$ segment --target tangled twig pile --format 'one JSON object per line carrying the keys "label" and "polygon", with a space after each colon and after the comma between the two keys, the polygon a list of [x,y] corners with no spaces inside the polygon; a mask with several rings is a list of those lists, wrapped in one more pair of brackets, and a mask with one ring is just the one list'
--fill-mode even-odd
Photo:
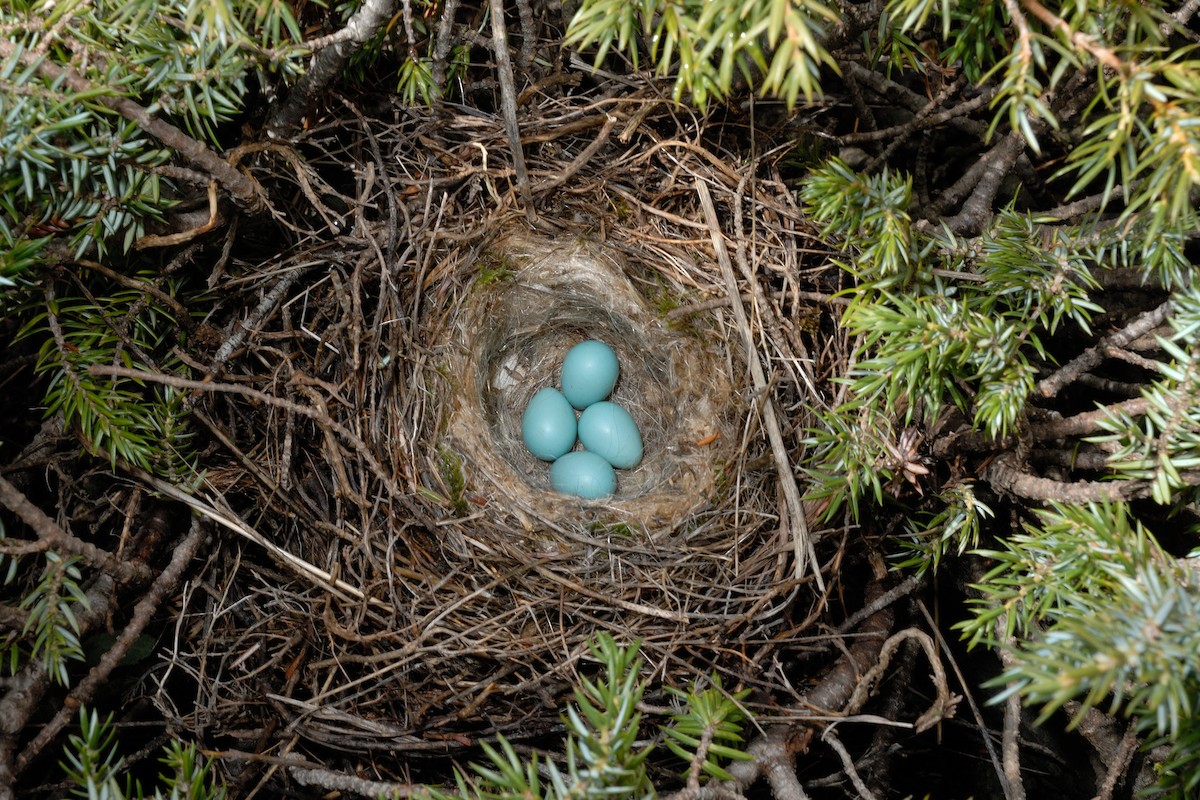
{"label": "tangled twig pile", "polygon": [[[519,740],[556,730],[586,641],[601,629],[641,641],[650,666],[668,687],[705,679],[713,670],[770,698],[794,692],[773,661],[808,635],[812,619],[796,618],[799,580],[775,463],[757,421],[765,404],[781,404],[790,450],[798,447],[813,368],[827,358],[796,320],[819,318],[812,291],[800,289],[803,227],[783,185],[756,184],[751,198],[742,174],[703,148],[659,133],[674,123],[670,105],[640,97],[619,101],[548,103],[531,126],[530,175],[573,174],[571,188],[543,206],[538,230],[528,229],[494,182],[505,175],[501,126],[469,115],[432,124],[414,115],[397,126],[314,131],[305,182],[317,195],[347,148],[361,156],[349,233],[325,252],[306,251],[289,263],[251,266],[247,277],[230,282],[276,299],[227,368],[265,396],[217,391],[205,396],[203,414],[238,456],[207,477],[225,499],[207,513],[258,546],[227,537],[186,603],[185,616],[203,620],[179,641],[158,697],[178,723],[241,751],[283,724],[294,748],[417,754],[455,752],[497,732]],[[519,443],[519,415],[531,393],[554,382],[554,367],[573,342],[592,336],[610,342],[622,360],[615,397],[631,409],[644,433],[647,457],[605,502],[587,503],[552,492],[542,466]],[[696,179],[753,226],[735,246],[766,278],[730,297],[697,207]],[[765,394],[752,386],[742,341],[727,308],[745,302],[773,383]],[[636,149],[603,148],[614,128],[640,140]],[[194,686],[194,709],[178,705],[182,675]],[[573,153],[586,149],[606,156],[581,165]],[[420,175],[404,174],[394,164],[422,165]]]}

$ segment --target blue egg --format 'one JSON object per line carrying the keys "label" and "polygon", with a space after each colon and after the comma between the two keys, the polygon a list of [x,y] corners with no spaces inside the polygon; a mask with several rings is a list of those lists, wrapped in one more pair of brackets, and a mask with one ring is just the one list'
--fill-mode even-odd
{"label": "blue egg", "polygon": [[564,396],[576,408],[581,410],[609,396],[617,381],[619,370],[617,357],[611,348],[599,340],[586,340],[571,348],[564,360],[561,371],[561,385]]}
{"label": "blue egg", "polygon": [[530,399],[522,418],[521,436],[526,446],[535,457],[545,461],[553,461],[569,451],[575,444],[577,433],[577,423],[574,410],[564,396],[556,389],[547,387],[540,390]]}
{"label": "blue egg", "polygon": [[616,479],[613,468],[603,457],[587,451],[577,451],[567,453],[559,458],[551,465],[550,476],[554,488],[560,492],[590,499],[594,499],[610,495],[615,491]]}
{"label": "blue egg", "polygon": [[637,424],[625,409],[613,402],[601,401],[588,406],[578,420],[579,439],[587,450],[600,456],[616,468],[632,468],[640,462],[643,454],[643,444]]}

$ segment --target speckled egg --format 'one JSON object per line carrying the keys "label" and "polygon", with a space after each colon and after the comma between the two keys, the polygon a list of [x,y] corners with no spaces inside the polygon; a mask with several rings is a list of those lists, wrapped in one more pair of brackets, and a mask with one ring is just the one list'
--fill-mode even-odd
{"label": "speckled egg", "polygon": [[563,394],[556,389],[548,387],[540,390],[531,398],[523,414],[521,430],[522,439],[529,451],[536,457],[545,461],[553,461],[569,451],[575,445],[577,434],[577,422],[574,410]]}
{"label": "speckled egg", "polygon": [[636,466],[643,457],[643,444],[637,424],[625,409],[613,402],[601,401],[589,405],[578,420],[578,432],[580,441],[587,450],[600,456],[614,467],[626,469]]}
{"label": "speckled egg", "polygon": [[557,491],[587,499],[595,499],[610,495],[615,491],[616,485],[615,473],[610,463],[597,454],[586,451],[575,451],[567,453],[559,458],[551,465],[550,474],[552,484]]}
{"label": "speckled egg", "polygon": [[594,339],[581,342],[572,347],[564,359],[561,371],[561,385],[564,396],[576,408],[581,410],[608,397],[615,387],[619,373],[618,359],[612,349],[602,342]]}

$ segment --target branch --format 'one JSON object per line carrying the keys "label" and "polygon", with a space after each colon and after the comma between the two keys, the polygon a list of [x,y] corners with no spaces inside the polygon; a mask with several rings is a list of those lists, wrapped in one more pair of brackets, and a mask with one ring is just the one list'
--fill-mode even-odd
{"label": "branch", "polygon": [[1021,0],[1021,4],[1042,23],[1062,36],[1080,50],[1088,53],[1099,62],[1121,75],[1125,75],[1129,68],[1128,64],[1120,59],[1113,51],[1099,43],[1095,37],[1073,29],[1065,20],[1052,12],[1036,0]]}
{"label": "branch", "polygon": [[282,138],[288,137],[299,128],[304,117],[319,100],[327,94],[330,86],[340,75],[349,58],[390,22],[394,0],[367,0],[350,18],[342,30],[323,39],[312,42],[313,47],[325,46],[315,54],[308,69],[282,104],[276,106],[269,115],[266,126],[271,135]]}
{"label": "branch", "polygon": [[527,215],[534,215],[528,176],[516,114],[517,106],[513,70],[508,45],[504,15],[503,0],[490,0],[490,13],[493,38],[493,49],[497,74],[501,91],[501,107],[507,135],[512,153],[518,191],[525,206]]}
{"label": "branch", "polygon": [[1100,423],[1117,413],[1122,413],[1132,416],[1141,416],[1147,413],[1150,407],[1149,400],[1139,397],[1068,417],[1031,425],[1030,433],[1035,442],[1096,433],[1102,430]]}
{"label": "branch", "polygon": [[81,556],[92,566],[111,575],[122,583],[129,583],[135,580],[147,581],[153,578],[154,572],[145,564],[138,562],[127,562],[119,560],[112,554],[78,538],[66,531],[34,504],[10,482],[0,476],[0,503],[22,519],[49,548]]}
{"label": "branch", "polygon": [[[8,690],[0,701],[0,800],[13,800],[13,756],[18,740],[35,714],[41,711],[41,702],[47,689],[48,677],[45,661],[40,659],[26,664],[20,673],[8,685]],[[87,609],[78,616],[81,639],[108,615],[113,599],[115,582],[110,574],[101,573],[87,592]]]}
{"label": "branch", "polygon": [[206,535],[198,517],[194,517],[189,535],[176,546],[170,562],[159,574],[141,600],[135,605],[130,620],[126,623],[117,640],[85,678],[68,694],[57,714],[37,733],[15,761],[12,775],[19,776],[39,754],[75,716],[79,707],[90,703],[95,693],[107,679],[151,621],[154,614],[177,584],[184,570],[195,556]]}
{"label": "branch", "polygon": [[[893,623],[894,616],[890,608],[883,608],[868,618],[857,636],[828,673],[793,705],[798,714],[807,714],[841,708],[853,694],[860,675],[860,665],[877,661],[886,635]],[[776,792],[775,781],[794,798],[805,796],[797,780],[793,786],[785,774],[792,760],[790,742],[794,735],[793,725],[772,725],[746,749],[756,758],[751,761],[738,761],[728,765],[727,770],[734,778],[722,786],[739,795],[765,773]],[[871,605],[882,595],[877,584],[871,584],[866,599],[867,605]],[[793,769],[790,781],[796,781]],[[775,800],[781,800],[776,793]]]}
{"label": "branch", "polygon": [[887,128],[849,133],[836,138],[839,145],[845,145],[906,138],[920,129],[929,129],[971,113],[988,104],[994,97],[997,90],[993,87],[987,87],[976,96],[933,114],[938,104],[932,100],[907,122]]}
{"label": "branch", "polygon": [[983,155],[964,177],[945,192],[942,200],[953,195],[956,190],[961,190],[960,184],[974,180],[978,180],[957,216],[946,219],[945,224],[954,232],[978,233],[992,216],[992,205],[1003,181],[1010,173],[1018,158],[1023,154],[1026,142],[1023,136],[1017,131],[1012,131],[1004,139]]}
{"label": "branch", "polygon": [[[1028,431],[1028,440],[1038,442],[1096,433],[1102,431],[1101,423],[1117,412],[1133,416],[1145,415],[1150,407],[1149,401],[1141,396],[1068,417],[1031,424]],[[1000,438],[989,436],[978,430],[963,426],[951,433],[938,438],[931,444],[931,451],[937,458],[944,458],[961,453],[982,453],[1015,448],[1021,443],[1016,436],[1009,436]]]}
{"label": "branch", "polygon": [[937,695],[933,703],[914,723],[914,730],[919,733],[929,729],[943,720],[952,718],[960,698],[950,692],[944,667],[939,657],[935,643],[929,635],[915,628],[908,628],[893,635],[882,645],[875,665],[860,678],[852,694],[841,711],[848,716],[857,713],[867,701],[872,689],[888,668],[892,658],[901,644],[910,639],[917,641],[924,651],[932,669],[932,677]]}
{"label": "branch", "polygon": [[[1019,732],[1021,717],[1021,697],[1019,692],[1013,691],[1006,702],[1005,708],[1002,737],[1002,766],[1010,800],[1026,800],[1026,793],[1021,774],[1019,742]],[[1017,663],[1012,651],[1015,646],[1015,636],[1007,633],[1007,613],[998,618],[995,625],[996,633],[1001,646],[997,648],[1001,662],[1005,669],[1010,669]]]}
{"label": "branch", "polygon": [[55,83],[60,83],[81,94],[87,94],[97,102],[135,123],[143,130],[169,147],[192,165],[218,181],[239,205],[252,211],[262,208],[263,204],[257,184],[251,179],[221,158],[203,143],[189,136],[172,124],[154,116],[145,108],[129,98],[105,93],[105,89],[90,82],[71,69],[61,67],[29,51],[20,51],[14,42],[0,39],[0,55],[10,58],[15,54],[23,65],[35,68],[38,74]]}
{"label": "branch", "polygon": [[[1188,0],[1185,4],[1171,15],[1171,21],[1164,22],[1159,29],[1160,34],[1165,40],[1173,31],[1187,35],[1191,33],[1187,27],[1192,18],[1200,8],[1200,0]],[[1194,38],[1194,33],[1190,38]]]}
{"label": "branch", "polygon": [[1141,315],[1123,329],[1106,337],[1052,374],[1038,383],[1037,392],[1046,398],[1054,397],[1060,390],[1083,374],[1090,371],[1102,362],[1107,348],[1122,348],[1152,330],[1165,321],[1171,310],[1171,302],[1169,299],[1156,308]]}
{"label": "branch", "polygon": [[1128,480],[1097,482],[1085,481],[1069,483],[1038,477],[1022,471],[1016,464],[1016,457],[1011,453],[1005,453],[992,460],[983,470],[983,477],[996,488],[1027,499],[1077,504],[1102,501],[1114,502],[1142,498],[1150,495],[1151,489],[1149,482],[1141,480]]}
{"label": "branch", "polygon": [[447,75],[448,63],[448,58],[454,43],[453,34],[453,24],[460,0],[445,0],[438,25],[433,54],[431,74],[433,82],[439,91],[443,91]]}
{"label": "branch", "polygon": [[416,795],[428,795],[428,791],[424,786],[369,780],[352,775],[321,768],[313,768],[288,765],[288,773],[300,785],[318,787],[327,791],[334,796],[342,792],[352,793],[359,796],[371,798],[385,797],[392,798],[410,797]]}
{"label": "branch", "polygon": [[860,800],[878,800],[877,796],[867,787],[858,773],[853,761],[848,752],[834,732],[835,725],[830,725],[824,731],[822,738],[835,752],[843,763],[843,768],[859,795]]}
{"label": "branch", "polygon": [[[1011,790],[1008,786],[1004,771],[991,736],[990,730],[981,713],[980,709],[971,692],[970,686],[955,658],[954,654],[945,638],[942,634],[939,625],[922,600],[918,597],[915,604],[924,618],[929,629],[937,639],[940,648],[951,667],[959,684],[963,689],[965,699],[978,727],[984,747],[1007,800],[1011,800]],[[970,562],[973,568],[978,566],[974,562]]]}

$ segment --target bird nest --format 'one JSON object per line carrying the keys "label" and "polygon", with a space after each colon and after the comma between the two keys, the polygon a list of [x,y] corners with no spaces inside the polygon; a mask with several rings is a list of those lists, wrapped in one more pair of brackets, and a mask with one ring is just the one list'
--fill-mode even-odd
{"label": "bird nest", "polygon": [[[222,384],[254,388],[204,394],[196,406],[226,462],[210,470],[193,504],[224,527],[204,573],[183,596],[183,621],[156,700],[176,724],[216,746],[260,752],[274,744],[313,752],[372,753],[372,772],[393,777],[406,770],[383,756],[455,753],[499,732],[516,739],[555,732],[588,643],[601,630],[639,641],[656,686],[682,686],[715,671],[768,697],[792,691],[772,662],[804,635],[794,600],[810,578],[799,578],[779,488],[780,467],[758,426],[765,392],[752,386],[745,340],[729,304],[746,302],[759,343],[768,343],[769,399],[782,411],[787,446],[797,453],[807,383],[797,264],[771,257],[778,270],[731,295],[698,212],[692,179],[707,181],[725,208],[756,215],[747,264],[779,252],[798,253],[801,228],[781,197],[745,198],[737,171],[685,142],[631,163],[621,146],[581,164],[574,154],[610,136],[616,118],[634,135],[673,123],[671,107],[637,98],[600,114],[599,126],[577,124],[528,153],[539,217],[535,226],[495,189],[504,131],[471,115],[434,122],[415,114],[389,126],[315,128],[306,142],[305,179],[319,201],[334,194],[348,201],[342,236],[312,235],[286,263],[231,265],[225,287],[253,307],[220,374]],[[565,351],[586,337],[612,345],[623,370],[613,398],[629,409],[643,432],[646,456],[607,499],[589,502],[552,491],[545,466],[525,451],[519,436],[521,411],[534,390],[553,383]],[[329,205],[291,218],[315,231],[337,213]],[[269,151],[255,169],[301,168]],[[652,186],[658,194],[652,206],[637,186]],[[347,171],[345,153],[357,153],[363,162]],[[582,101],[570,114],[596,114]]]}
{"label": "bird nest", "polygon": [[[470,483],[503,511],[521,513],[531,529],[539,524],[628,523],[639,535],[673,529],[709,503],[729,460],[730,424],[735,403],[720,343],[671,330],[635,288],[627,274],[627,265],[611,250],[574,236],[561,240],[525,235],[505,239],[486,254],[479,268],[493,279],[470,293],[459,316],[451,374],[460,378],[452,386],[450,433]],[[635,470],[622,470],[615,496],[587,504],[561,495],[550,486],[548,466],[529,453],[520,438],[520,419],[533,393],[554,382],[567,351],[580,340],[600,339],[613,348],[623,369],[612,399],[631,412],[644,438],[645,456]]]}

